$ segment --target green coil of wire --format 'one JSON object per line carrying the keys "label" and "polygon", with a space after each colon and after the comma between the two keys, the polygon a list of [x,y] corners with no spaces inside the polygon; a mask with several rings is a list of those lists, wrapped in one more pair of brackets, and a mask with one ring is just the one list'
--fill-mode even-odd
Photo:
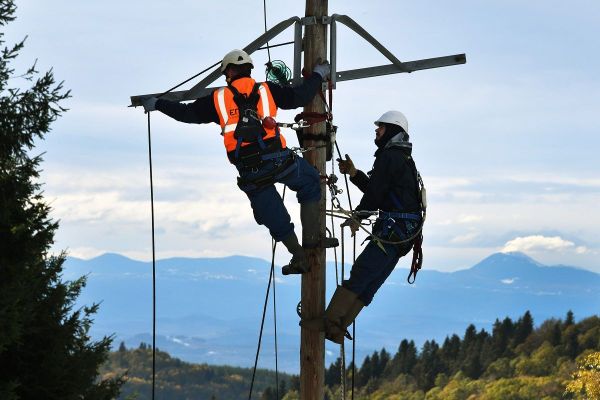
{"label": "green coil of wire", "polygon": [[267,64],[266,74],[267,80],[273,82],[277,83],[281,85],[287,85],[292,75],[290,68],[288,68],[284,62],[280,60],[274,60]]}

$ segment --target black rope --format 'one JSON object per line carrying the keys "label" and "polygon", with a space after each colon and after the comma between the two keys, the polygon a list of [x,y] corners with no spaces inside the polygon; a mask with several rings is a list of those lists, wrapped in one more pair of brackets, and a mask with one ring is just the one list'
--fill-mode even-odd
{"label": "black rope", "polygon": [[[266,0],[263,0],[263,4],[264,22],[264,27],[266,33],[267,31],[267,15]],[[269,46],[269,42],[267,42],[266,45],[267,50],[268,54],[269,63],[271,62],[270,47],[272,46]]]}
{"label": "black rope", "polygon": [[200,72],[191,77],[175,86],[171,88],[157,96],[157,98],[159,98],[167,94],[192,80],[218,65],[222,63],[219,61]]}
{"label": "black rope", "polygon": [[[276,399],[279,400],[279,386],[278,363],[278,346],[277,323],[277,318],[276,295],[276,280],[274,268],[272,268],[271,271],[273,282],[273,304],[274,326],[274,336],[275,358],[275,365],[276,387]],[[274,259],[276,244],[278,243],[274,240],[272,240],[273,257]]]}
{"label": "black rope", "polygon": [[[352,359],[351,363],[352,367],[351,392],[351,400],[354,400],[355,377],[356,369],[355,359],[356,351],[356,321],[353,321],[352,328]],[[345,182],[346,191],[348,199],[349,207],[351,211],[353,210],[349,188],[348,179],[347,174],[343,174]],[[353,266],[356,261],[356,234],[353,237]],[[341,159],[341,153],[336,139],[335,144],[336,150],[338,154],[338,158]],[[343,256],[344,252],[342,249],[342,279],[343,281],[344,267],[344,261]],[[342,231],[342,241],[344,241],[343,234],[343,228]]]}
{"label": "black rope", "polygon": [[[248,399],[251,400],[258,362],[262,340],[267,307],[271,285],[273,282],[273,289],[274,297],[273,301],[274,313],[275,335],[275,349],[276,381],[276,386],[277,398],[279,398],[278,392],[279,388],[278,365],[277,336],[276,304],[275,291],[275,273],[274,269],[275,261],[275,254],[277,242],[273,242],[272,247],[272,256],[271,265],[268,284],[264,303],[258,342],[251,382]],[[283,201],[285,198],[286,187],[284,185],[282,196]]]}
{"label": "black rope", "polygon": [[256,50],[269,50],[269,49],[283,46],[290,45],[295,43],[295,41],[287,41],[289,42],[285,42],[273,45],[267,45],[259,48]]}
{"label": "black rope", "polygon": [[253,389],[257,367],[260,351],[261,346],[267,307],[270,289],[271,289],[271,284],[273,280],[274,272],[274,264],[275,246],[273,246],[271,267],[269,275],[269,279],[264,303],[263,307],[263,311],[260,328],[258,343],[257,348],[253,370],[250,388],[248,399],[251,400],[252,396]]}
{"label": "black rope", "polygon": [[150,185],[151,205],[152,252],[152,325],[152,395],[152,400],[155,398],[155,386],[156,364],[156,339],[155,341],[156,333],[156,274],[155,239],[155,227],[154,204],[153,181],[152,156],[151,143],[151,135],[150,114],[148,111],[147,116],[148,144],[149,164]]}

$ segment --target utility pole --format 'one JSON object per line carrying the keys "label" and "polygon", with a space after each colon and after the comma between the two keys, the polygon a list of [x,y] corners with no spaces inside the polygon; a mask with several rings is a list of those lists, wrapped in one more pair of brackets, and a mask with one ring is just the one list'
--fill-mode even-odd
{"label": "utility pole", "polygon": [[[331,46],[332,82],[334,89],[336,82],[352,80],[399,73],[410,73],[416,71],[462,64],[466,63],[466,55],[462,54],[403,62],[398,59],[363,28],[348,16],[335,14],[328,17],[328,0],[306,0],[305,18],[292,17],[277,24],[245,47],[245,51],[251,54],[293,24],[295,28],[294,41],[294,80],[297,84],[300,79],[300,58],[304,50],[304,67],[311,72],[318,59],[327,60],[327,25],[331,24]],[[324,353],[325,341],[323,332],[313,331],[301,327],[300,363],[300,392],[301,400],[322,400],[324,395]],[[342,71],[336,71],[336,23],[342,23],[359,35],[389,60],[392,64]],[[301,300],[301,318],[306,320],[322,317],[325,309],[325,248],[305,249],[311,271],[302,275]],[[304,153],[305,159],[318,169],[320,176],[326,177],[326,149],[323,145],[331,138],[326,137],[326,122],[320,122],[303,129],[310,138],[303,141],[303,147],[314,149]],[[169,92],[131,96],[131,106],[140,106],[145,98],[158,96],[173,101],[182,101],[193,100],[212,93],[215,89],[207,86],[222,76],[218,67],[189,90],[175,92],[172,88]],[[326,183],[323,178],[320,184],[322,193],[319,205],[321,211],[318,223],[321,236],[325,236]],[[326,111],[324,103],[318,95],[303,111],[322,114]],[[321,140],[314,140],[315,136],[322,136]],[[304,37],[302,41],[302,29],[304,25]]]}
{"label": "utility pole", "polygon": [[[324,392],[324,333],[301,328],[300,365],[300,400],[323,400]],[[311,271],[302,275],[301,296],[301,315],[303,319],[312,319],[323,315],[325,308],[325,249],[318,248],[306,250]],[[310,72],[318,59],[326,60],[327,56],[327,25],[322,22],[328,11],[328,0],[306,0],[305,17],[316,17],[316,24],[306,25],[303,46],[305,56],[304,61],[304,67]],[[325,142],[307,140],[302,146],[307,147],[316,146],[315,150],[303,154],[309,163],[317,168],[321,176],[326,176],[326,151],[324,147],[318,147]],[[325,214],[326,194],[325,181],[321,180],[320,218],[319,223],[321,235],[325,234]],[[304,108],[305,112],[325,113],[325,107],[319,96],[315,96],[311,103]],[[305,133],[318,135],[325,134],[325,122],[305,127]]]}

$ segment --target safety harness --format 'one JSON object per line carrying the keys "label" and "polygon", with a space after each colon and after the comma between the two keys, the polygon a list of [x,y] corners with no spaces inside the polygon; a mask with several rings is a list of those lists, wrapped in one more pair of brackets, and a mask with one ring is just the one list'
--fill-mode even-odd
{"label": "safety harness", "polygon": [[[293,153],[288,149],[281,148],[280,132],[277,126],[275,136],[265,140],[267,133],[257,111],[257,105],[260,98],[259,89],[261,83],[255,83],[249,95],[243,95],[232,85],[228,86],[233,94],[233,99],[238,108],[240,117],[234,132],[234,137],[237,141],[232,161],[240,171],[251,171],[238,179],[238,186],[245,191],[258,189],[269,185],[293,171],[296,166]],[[257,171],[267,162],[274,162],[275,168],[267,173],[254,176]],[[242,146],[242,143],[251,143],[247,146]]]}
{"label": "safety harness", "polygon": [[[422,245],[423,237],[422,233],[423,215],[426,209],[425,187],[412,157],[401,152],[412,169],[415,181],[416,193],[420,208],[419,212],[379,211],[378,220],[382,225],[381,236],[394,241],[398,241],[398,245],[404,244],[411,231],[413,232],[418,229],[417,233],[414,237],[412,245],[413,249],[413,259],[411,265],[411,270],[406,280],[411,284],[415,281],[418,271],[422,268],[423,256]],[[396,210],[403,210],[407,209],[403,205],[398,195],[392,190],[390,193],[390,198]],[[405,233],[399,224],[403,220],[406,231]]]}

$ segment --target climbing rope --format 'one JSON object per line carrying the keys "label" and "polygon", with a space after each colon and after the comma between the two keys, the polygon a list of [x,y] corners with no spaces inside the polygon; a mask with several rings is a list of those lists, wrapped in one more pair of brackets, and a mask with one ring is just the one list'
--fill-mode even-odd
{"label": "climbing rope", "polygon": [[155,245],[155,225],[154,202],[153,176],[152,161],[151,132],[150,113],[147,113],[148,150],[149,160],[150,191],[151,201],[151,209],[152,253],[152,391],[151,398],[154,400],[155,396],[155,386],[156,364],[156,286],[156,268]]}
{"label": "climbing rope", "polygon": [[[150,188],[151,218],[152,257],[152,343],[152,378],[151,399],[155,400],[156,374],[156,263],[155,240],[155,224],[154,201],[154,191],[153,178],[152,159],[151,136],[151,121],[150,112],[147,112],[147,123],[148,145],[149,166]],[[191,77],[160,94],[156,97],[158,98],[162,97],[220,64],[220,61],[219,61]]]}
{"label": "climbing rope", "polygon": [[[272,243],[272,257],[269,278],[264,302],[258,341],[257,349],[254,364],[250,387],[248,399],[251,400],[252,396],[258,362],[262,341],[265,319],[271,285],[273,283],[273,301],[274,313],[275,335],[275,352],[276,374],[276,391],[278,392],[279,385],[278,374],[277,338],[276,306],[275,287],[275,275],[274,268],[276,244],[274,240]],[[285,185],[284,188],[282,198],[283,200],[285,197]]]}
{"label": "climbing rope", "polygon": [[[272,257],[268,283],[266,292],[261,321],[258,343],[252,375],[248,398],[250,400],[251,400],[252,396],[258,362],[262,341],[266,312],[271,284],[273,285],[273,304],[274,326],[275,365],[275,378],[276,382],[275,387],[276,395],[276,399],[279,399],[279,385],[278,362],[278,342],[277,327],[276,286],[275,271],[274,267],[275,263],[275,257],[277,242],[272,238]],[[263,0],[264,18],[264,23],[265,33],[267,30],[266,0]],[[272,68],[269,46],[267,41],[267,46],[269,62],[267,64],[267,76],[269,73],[269,68]],[[285,198],[286,188],[284,185],[282,196],[282,202]]]}

